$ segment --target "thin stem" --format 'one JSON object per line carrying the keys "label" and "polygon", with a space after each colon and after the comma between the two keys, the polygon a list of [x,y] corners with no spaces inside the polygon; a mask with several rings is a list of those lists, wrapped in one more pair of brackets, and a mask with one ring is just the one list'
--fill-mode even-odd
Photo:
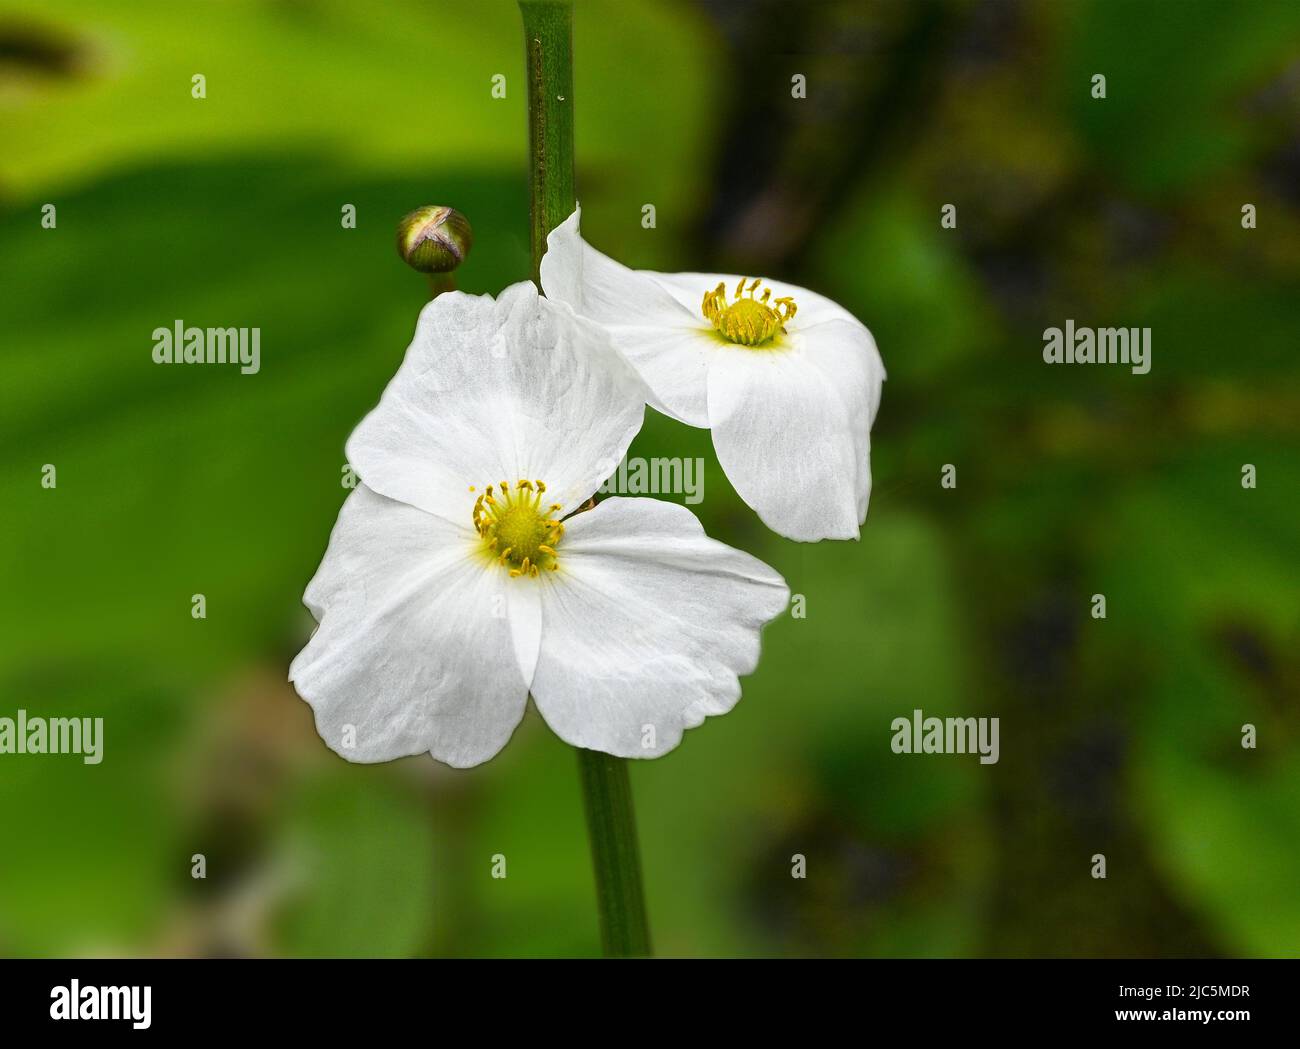
{"label": "thin stem", "polygon": [[[530,151],[530,210],[533,281],[540,287],[540,268],[548,233],[562,223],[575,209],[572,55],[572,0],[519,0],[525,36],[525,61],[528,77],[528,118]],[[577,750],[592,855],[603,949],[607,957],[647,956],[651,952],[630,784],[626,760],[584,749]]]}
{"label": "thin stem", "polygon": [[443,293],[457,290],[457,285],[454,272],[434,273],[428,275],[430,291],[430,300]]}
{"label": "thin stem", "polygon": [[528,117],[530,148],[531,243],[534,281],[540,288],[540,262],[545,251],[547,234],[567,218],[575,208],[572,66],[572,0],[519,0],[525,35],[525,58],[528,86]]}
{"label": "thin stem", "polygon": [[640,861],[632,799],[626,759],[584,749],[577,750],[597,891],[599,919],[604,952],[607,957],[645,957],[652,954],[642,885]]}

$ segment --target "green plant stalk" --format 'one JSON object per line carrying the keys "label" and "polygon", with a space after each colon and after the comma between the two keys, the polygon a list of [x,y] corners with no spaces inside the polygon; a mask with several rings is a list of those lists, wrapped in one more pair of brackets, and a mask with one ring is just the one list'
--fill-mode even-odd
{"label": "green plant stalk", "polygon": [[525,65],[527,70],[531,241],[534,282],[540,287],[540,262],[546,248],[546,235],[566,219],[575,208],[572,66],[572,0],[519,0],[525,35]]}
{"label": "green plant stalk", "polygon": [[[528,101],[532,275],[540,289],[540,265],[549,232],[563,222],[575,209],[572,65],[572,0],[519,0],[525,36]],[[603,953],[608,957],[649,956],[651,950],[627,760],[578,747],[579,772],[592,854]]]}
{"label": "green plant stalk", "polygon": [[599,919],[604,952],[607,957],[646,957],[652,953],[642,883],[640,861],[627,760],[599,752],[578,748],[577,752],[597,891]]}

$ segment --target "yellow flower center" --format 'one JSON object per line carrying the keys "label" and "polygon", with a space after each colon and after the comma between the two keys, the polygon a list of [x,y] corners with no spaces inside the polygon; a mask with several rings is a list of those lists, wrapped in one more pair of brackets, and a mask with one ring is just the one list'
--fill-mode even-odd
{"label": "yellow flower center", "polygon": [[564,533],[564,525],[553,515],[562,508],[560,504],[551,504],[544,510],[540,501],[547,488],[543,482],[523,479],[516,482],[513,492],[508,482],[501,482],[497,494],[491,484],[476,500],[473,511],[474,526],[482,541],[484,552],[508,569],[511,577],[536,577],[542,569],[554,570],[558,567],[555,548]]}
{"label": "yellow flower center", "polygon": [[784,324],[796,314],[797,306],[791,297],[776,298],[769,306],[772,288],[765,289],[758,300],[753,296],[762,281],[756,277],[750,284],[742,277],[734,293],[734,302],[727,304],[725,283],[719,283],[715,290],[705,292],[701,311],[717,332],[732,343],[753,347],[764,344],[785,331]]}

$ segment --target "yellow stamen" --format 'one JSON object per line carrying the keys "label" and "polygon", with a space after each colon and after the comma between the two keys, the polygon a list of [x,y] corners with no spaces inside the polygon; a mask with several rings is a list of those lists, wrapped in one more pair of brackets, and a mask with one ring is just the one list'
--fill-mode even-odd
{"label": "yellow stamen", "polygon": [[[541,480],[519,479],[513,486],[504,481],[497,486],[490,486],[474,500],[472,519],[486,554],[507,569],[511,578],[536,578],[542,569],[554,570],[558,568],[556,548],[564,533],[564,526],[554,515],[562,509],[561,504],[552,504],[544,511],[540,500],[547,487]],[[493,496],[494,488],[499,488],[499,498]]]}
{"label": "yellow stamen", "polygon": [[771,288],[764,289],[761,299],[754,299],[754,293],[761,284],[761,279],[741,278],[734,292],[734,301],[728,304],[725,284],[719,283],[715,289],[704,293],[701,310],[703,315],[720,335],[732,343],[752,347],[763,345],[785,331],[785,324],[795,316],[797,307],[793,299],[787,296],[776,298],[770,306]]}

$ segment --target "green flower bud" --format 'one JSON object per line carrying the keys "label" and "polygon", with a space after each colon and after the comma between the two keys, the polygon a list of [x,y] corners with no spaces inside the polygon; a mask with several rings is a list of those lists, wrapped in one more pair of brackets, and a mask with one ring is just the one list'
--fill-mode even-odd
{"label": "green flower bud", "polygon": [[424,206],[405,215],[398,224],[397,237],[397,250],[402,259],[417,271],[425,273],[444,273],[456,269],[468,254],[472,245],[472,229],[465,216],[451,207],[443,206]]}

